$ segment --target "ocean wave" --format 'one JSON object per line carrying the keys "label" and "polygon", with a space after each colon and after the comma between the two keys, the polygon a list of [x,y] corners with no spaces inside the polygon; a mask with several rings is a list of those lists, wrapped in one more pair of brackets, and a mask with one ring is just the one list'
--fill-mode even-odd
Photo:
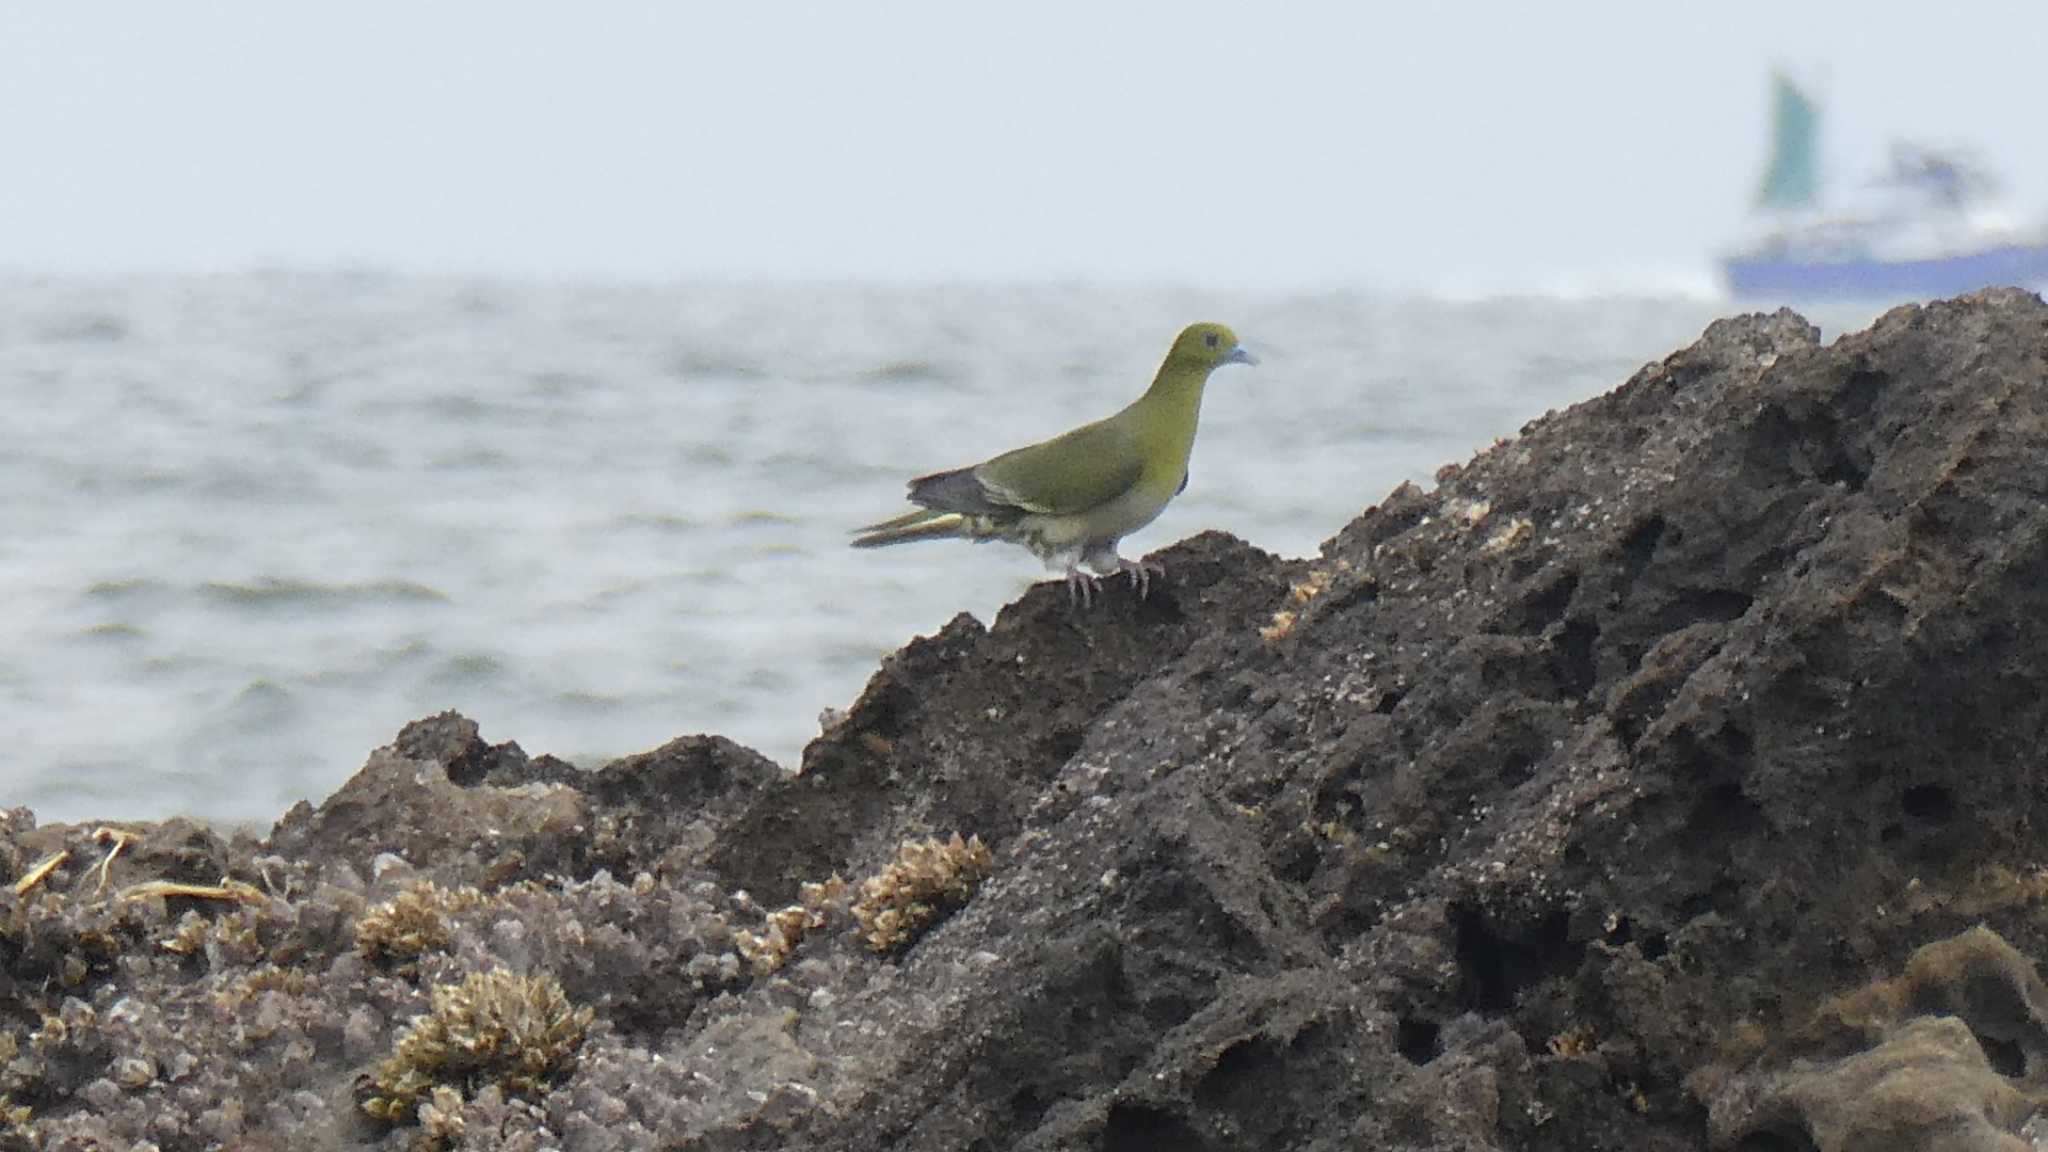
{"label": "ocean wave", "polygon": [[342,584],[331,584],[287,578],[265,578],[249,582],[208,581],[200,585],[199,590],[206,598],[229,605],[244,607],[332,606],[371,603],[445,603],[451,599],[446,594],[423,583],[397,580]]}
{"label": "ocean wave", "polygon": [[95,600],[126,601],[147,597],[166,595],[170,590],[169,586],[160,580],[148,577],[122,577],[95,581],[87,586],[83,594]]}
{"label": "ocean wave", "polygon": [[115,344],[127,340],[131,332],[130,324],[121,317],[108,314],[81,314],[59,317],[45,321],[36,328],[35,336],[40,342],[54,344]]}
{"label": "ocean wave", "polygon": [[722,380],[743,383],[763,381],[768,378],[768,371],[758,362],[732,354],[706,350],[688,349],[671,354],[666,365],[669,374],[690,381]]}
{"label": "ocean wave", "polygon": [[466,652],[445,656],[426,677],[426,683],[440,689],[485,685],[503,676],[508,667],[504,660],[489,653]]}
{"label": "ocean wave", "polygon": [[860,378],[863,383],[887,385],[923,385],[948,383],[958,376],[957,370],[932,361],[911,359],[889,362],[862,373]]}
{"label": "ocean wave", "polygon": [[698,530],[700,526],[697,521],[685,515],[671,513],[634,512],[617,515],[605,524],[606,529],[628,529],[649,531],[661,535],[685,535]]}

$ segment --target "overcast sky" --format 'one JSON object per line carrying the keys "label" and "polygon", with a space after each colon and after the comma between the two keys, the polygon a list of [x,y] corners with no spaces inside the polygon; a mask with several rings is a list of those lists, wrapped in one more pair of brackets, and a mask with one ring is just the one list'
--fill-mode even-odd
{"label": "overcast sky", "polygon": [[1853,175],[1895,133],[1978,144],[2030,206],[2048,202],[2041,53],[2048,40],[2048,4],[1753,0],[1706,3],[1029,3],[855,4],[196,3],[0,0],[0,269],[105,271],[338,265],[577,276],[1158,281],[1265,287],[1539,285],[1585,279],[1704,279],[1710,253],[1737,233],[1762,160],[1769,68],[1779,61],[1817,83],[1833,158]]}

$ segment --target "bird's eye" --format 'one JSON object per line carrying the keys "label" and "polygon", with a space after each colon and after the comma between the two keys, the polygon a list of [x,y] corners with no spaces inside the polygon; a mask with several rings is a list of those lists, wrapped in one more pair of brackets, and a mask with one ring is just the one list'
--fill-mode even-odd
{"label": "bird's eye", "polygon": [[1210,333],[1205,336],[1205,342],[1208,347],[1213,349],[1219,346],[1219,336],[1214,333]]}

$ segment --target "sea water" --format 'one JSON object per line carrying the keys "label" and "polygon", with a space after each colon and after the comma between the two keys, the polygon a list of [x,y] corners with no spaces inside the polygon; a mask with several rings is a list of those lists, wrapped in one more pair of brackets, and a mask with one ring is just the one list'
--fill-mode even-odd
{"label": "sea water", "polygon": [[1205,529],[1224,529],[1273,552],[1303,556],[1404,480],[1419,482],[1545,412],[1600,393],[1694,337],[1726,305],[1688,298],[1442,300],[1355,293],[1247,295],[1162,289],[571,284],[301,273],[181,278],[0,278],[0,806],[29,805],[45,820],[189,816],[265,822],[299,799],[325,797],[408,720],[453,707],[479,721],[486,736],[591,766],[689,732],[722,732],[794,768],[824,709],[848,705],[886,652],[966,611],[985,619],[1046,573],[1020,548],[947,542],[854,552],[848,528],[899,512],[907,477],[978,460],[1114,411],[1142,390],[1175,331],[1198,318],[1232,323],[1263,364],[1221,370],[1210,383],[1187,491],[1124,549],[1132,557]]}

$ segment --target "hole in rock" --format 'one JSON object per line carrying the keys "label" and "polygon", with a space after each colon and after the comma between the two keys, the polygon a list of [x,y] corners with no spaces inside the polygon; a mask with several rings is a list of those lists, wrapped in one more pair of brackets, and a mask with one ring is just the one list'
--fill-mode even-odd
{"label": "hole in rock", "polygon": [[1531,633],[1539,633],[1564,614],[1576,592],[1579,581],[1578,573],[1567,571],[1548,585],[1532,594],[1524,601],[1523,614],[1526,630]]}
{"label": "hole in rock", "polygon": [[1666,531],[1666,522],[1662,514],[1654,514],[1634,528],[1624,540],[1621,547],[1628,579],[1632,581],[1647,568]]}
{"label": "hole in rock", "polygon": [[1270,1055],[1262,1050],[1256,1039],[1244,1039],[1230,1045],[1216,1060],[1214,1066],[1197,1085],[1195,1093],[1198,1102],[1212,1106],[1228,1097],[1233,1089],[1242,1087],[1258,1073],[1262,1066],[1272,1063]]}
{"label": "hole in rock", "polygon": [[1575,619],[1566,623],[1554,643],[1550,670],[1560,693],[1565,697],[1583,698],[1590,693],[1597,681],[1597,667],[1595,647],[1600,634],[1599,626],[1589,621]]}
{"label": "hole in rock", "polygon": [[1499,777],[1503,784],[1513,786],[1525,782],[1534,775],[1536,766],[1536,757],[1532,754],[1517,750],[1504,756],[1499,769]]}
{"label": "hole in rock", "polygon": [[1208,1147],[1185,1121],[1158,1108],[1128,1103],[1119,1103],[1111,1107],[1103,1132],[1102,1152],[1150,1152],[1167,1149],[1184,1149],[1190,1152],[1205,1152]]}
{"label": "hole in rock", "polygon": [[1754,602],[1754,596],[1739,589],[1718,588],[1701,590],[1685,598],[1680,606],[1673,630],[1686,624],[1701,622],[1726,622],[1739,619],[1747,613]]}
{"label": "hole in rock", "polygon": [[1705,789],[1695,803],[1685,830],[1685,843],[1689,850],[1696,851],[1709,846],[1729,845],[1755,833],[1762,824],[1762,808],[1744,793],[1740,783],[1724,780]]}
{"label": "hole in rock", "polygon": [[1415,1065],[1427,1064],[1440,1054],[1441,1027],[1436,1021],[1420,1017],[1402,1016],[1397,1023],[1396,1047],[1402,1056]]}
{"label": "hole in rock", "polygon": [[1669,942],[1666,933],[1660,931],[1645,933],[1640,942],[1639,947],[1642,955],[1645,959],[1653,962],[1661,959],[1669,953]]}
{"label": "hole in rock", "polygon": [[2026,1061],[2024,1049],[2018,1042],[2007,1038],[1989,1037],[1977,1032],[1976,1037],[1992,1068],[2003,1076],[2016,1079],[2026,1076]]}
{"label": "hole in rock", "polygon": [[1902,797],[1902,808],[1909,818],[1920,822],[1938,824],[1947,822],[1954,814],[1954,801],[1951,793],[1946,787],[1935,784],[1921,784],[1907,788]]}
{"label": "hole in rock", "polygon": [[1740,906],[1741,888],[1732,878],[1723,875],[1717,877],[1707,890],[1691,893],[1680,902],[1680,910],[1682,917],[1689,920],[1711,912],[1730,913]]}
{"label": "hole in rock", "polygon": [[1047,1103],[1033,1086],[1026,1086],[1015,1093],[1009,1100],[1014,1130],[1025,1131],[1035,1127],[1047,1108]]}
{"label": "hole in rock", "polygon": [[1579,951],[1569,940],[1569,915],[1562,910],[1552,911],[1522,931],[1509,935],[1496,931],[1477,908],[1459,903],[1450,909],[1450,920],[1455,936],[1455,954],[1465,982],[1467,1003],[1484,1014],[1501,1015],[1512,1009],[1519,991],[1574,964]]}
{"label": "hole in rock", "polygon": [[1062,727],[1054,730],[1045,741],[1050,759],[1059,764],[1063,764],[1072,759],[1082,747],[1085,737],[1085,730],[1078,727]]}
{"label": "hole in rock", "polygon": [[1284,882],[1294,884],[1307,884],[1314,876],[1321,859],[1315,842],[1305,837],[1283,841],[1276,849],[1271,863],[1276,877]]}
{"label": "hole in rock", "polygon": [[1736,1152],[1819,1152],[1818,1145],[1803,1127],[1785,1126],[1776,1126],[1752,1131],[1746,1134],[1736,1146]]}

